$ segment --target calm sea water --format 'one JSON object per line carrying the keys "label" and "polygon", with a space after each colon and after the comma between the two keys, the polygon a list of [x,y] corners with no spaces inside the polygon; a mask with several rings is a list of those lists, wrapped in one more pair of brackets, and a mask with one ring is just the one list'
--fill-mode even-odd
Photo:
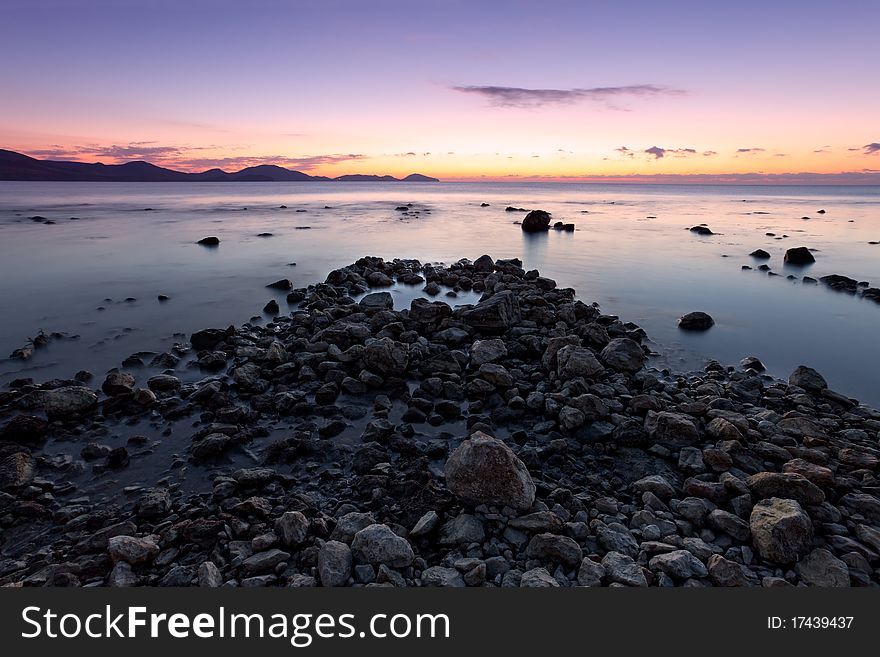
{"label": "calm sea water", "polygon": [[[773,375],[786,377],[798,363],[816,367],[835,389],[880,407],[880,305],[799,281],[801,277],[839,273],[880,286],[880,246],[868,242],[880,240],[880,188],[532,184],[212,183],[190,184],[0,183],[0,356],[4,356],[41,330],[63,332],[79,338],[54,341],[28,361],[0,360],[0,384],[18,376],[67,377],[84,368],[100,375],[133,353],[165,351],[183,332],[246,322],[273,296],[284,306],[283,295],[263,287],[278,278],[290,277],[298,287],[323,280],[328,272],[365,254],[450,262],[463,257],[513,257],[578,291],[580,298],[644,327],[661,355],[656,363],[681,370],[698,368],[710,357],[733,365],[748,354],[760,357]],[[525,214],[503,211],[506,205],[549,210],[555,219],[577,224],[577,232],[527,236],[513,223]],[[695,309],[711,313],[717,325],[704,334],[688,334],[677,330],[676,317]],[[782,257],[786,247],[814,247],[817,263],[805,269],[784,267]],[[759,247],[771,252],[774,277],[740,267],[759,264],[746,255]],[[686,229],[706,222],[717,235],[700,238]],[[220,248],[208,249],[194,243],[209,234],[221,238]],[[395,288],[402,307],[417,291]],[[394,208],[409,202],[419,214],[404,215]],[[32,215],[43,215],[55,224],[33,223]],[[171,297],[167,304],[156,301],[160,293]]]}

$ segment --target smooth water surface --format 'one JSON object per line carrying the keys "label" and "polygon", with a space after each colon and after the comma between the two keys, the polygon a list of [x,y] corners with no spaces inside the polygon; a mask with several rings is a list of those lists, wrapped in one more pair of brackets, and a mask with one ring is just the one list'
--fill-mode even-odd
{"label": "smooth water surface", "polygon": [[[285,309],[284,295],[264,286],[286,276],[298,287],[324,280],[329,271],[365,255],[449,262],[482,255],[522,258],[524,265],[577,290],[581,299],[643,326],[661,355],[657,363],[678,370],[698,368],[710,357],[731,365],[748,355],[759,355],[773,375],[786,377],[797,364],[808,364],[823,373],[833,388],[880,407],[880,305],[799,280],[837,272],[880,287],[880,246],[868,243],[880,240],[880,188],[609,185],[484,183],[394,184],[351,183],[0,183],[0,355],[5,356],[42,330],[63,332],[79,338],[53,341],[28,361],[0,360],[0,383],[22,375],[36,378],[69,377],[82,368],[101,375],[135,352],[160,352],[196,329],[247,322],[274,296]],[[577,224],[577,232],[528,236],[515,224],[525,213],[504,211],[506,205],[549,210],[555,219]],[[688,334],[677,329],[676,318],[694,309],[711,313],[717,324],[706,333]],[[817,263],[807,268],[786,267],[781,260],[786,247],[814,247]],[[770,252],[774,276],[740,267],[760,265],[746,254],[759,247]],[[686,229],[706,222],[718,234],[702,238]],[[202,248],[195,241],[211,234],[222,239],[219,248]],[[406,306],[414,291],[395,288],[399,306]],[[412,202],[410,214],[394,209]],[[55,224],[34,223],[34,214]]]}

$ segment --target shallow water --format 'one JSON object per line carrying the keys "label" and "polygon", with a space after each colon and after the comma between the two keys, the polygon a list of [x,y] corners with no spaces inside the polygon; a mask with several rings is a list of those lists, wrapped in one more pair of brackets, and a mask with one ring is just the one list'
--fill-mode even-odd
{"label": "shallow water", "polygon": [[[771,374],[784,377],[800,363],[822,371],[833,388],[880,407],[879,304],[800,282],[800,277],[839,273],[880,286],[880,245],[867,244],[880,239],[880,187],[744,187],[481,183],[400,184],[344,183],[0,183],[0,354],[6,355],[42,330],[63,332],[79,338],[53,341],[28,361],[0,360],[0,383],[18,376],[69,377],[82,368],[100,375],[138,351],[163,351],[195,329],[248,322],[273,297],[285,308],[284,294],[264,288],[267,283],[287,276],[297,287],[324,280],[328,271],[368,254],[447,262],[488,253],[497,258],[521,257],[525,265],[578,290],[580,298],[644,327],[661,356],[657,362],[675,369],[699,368],[709,357],[731,364],[750,354],[761,357]],[[577,223],[577,232],[528,236],[513,224],[525,213],[503,211],[506,205],[551,210],[554,220]],[[711,313],[717,324],[705,334],[679,332],[676,317],[695,309]],[[791,246],[815,247],[817,263],[807,268],[784,267],[781,254]],[[770,265],[780,276],[740,269],[743,264],[758,266],[747,254],[759,247],[771,252]],[[406,306],[418,290],[394,287],[398,307]],[[213,250],[194,243],[206,235],[218,235],[222,244]],[[717,234],[701,238],[686,229],[703,222]],[[405,215],[394,208],[408,202],[418,214]],[[56,222],[48,225],[29,220],[35,214]],[[453,304],[472,302],[473,298],[446,299]]]}

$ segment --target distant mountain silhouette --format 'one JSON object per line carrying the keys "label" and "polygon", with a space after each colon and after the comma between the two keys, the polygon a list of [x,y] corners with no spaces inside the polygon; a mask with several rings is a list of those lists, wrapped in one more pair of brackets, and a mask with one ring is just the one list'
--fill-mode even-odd
{"label": "distant mountain silhouette", "polygon": [[118,165],[95,164],[67,161],[40,160],[12,151],[0,149],[0,180],[11,181],[152,182],[275,182],[322,181],[361,182],[439,182],[438,179],[418,174],[412,174],[402,179],[388,176],[358,174],[335,177],[314,176],[275,165],[263,165],[248,167],[236,172],[227,172],[217,168],[198,173],[187,173],[161,167],[140,160]]}

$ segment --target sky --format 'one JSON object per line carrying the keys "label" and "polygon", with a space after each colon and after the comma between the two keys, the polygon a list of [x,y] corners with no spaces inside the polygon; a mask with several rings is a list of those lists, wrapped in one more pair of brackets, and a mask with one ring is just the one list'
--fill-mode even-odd
{"label": "sky", "polygon": [[4,28],[0,46],[0,147],[42,158],[112,163],[140,160],[191,172],[217,167],[230,171],[270,162],[317,175],[422,173],[450,180],[810,180],[880,182],[880,47],[880,2],[874,0],[840,2],[743,0],[733,3],[615,0],[458,2],[222,0],[0,0]]}

